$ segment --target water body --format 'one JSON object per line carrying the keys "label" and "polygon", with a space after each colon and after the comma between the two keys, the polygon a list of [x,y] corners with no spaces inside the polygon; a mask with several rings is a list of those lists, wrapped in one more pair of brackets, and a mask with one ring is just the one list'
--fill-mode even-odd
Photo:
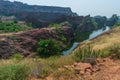
{"label": "water body", "polygon": [[88,40],[92,39],[105,32],[111,29],[107,26],[105,29],[101,29],[94,31],[89,35],[89,39]]}
{"label": "water body", "polygon": [[74,42],[71,48],[65,51],[63,51],[63,55],[66,55],[71,53],[79,44],[79,42]]}
{"label": "water body", "polygon": [[[107,28],[103,29],[104,28],[100,29],[94,31],[90,34],[88,39],[86,40],[83,41],[89,41],[89,40],[94,38],[103,33],[111,29],[107,26],[105,27]],[[67,55],[71,53],[80,43],[78,42],[74,42],[72,46],[72,47],[65,51],[63,51],[63,55]]]}

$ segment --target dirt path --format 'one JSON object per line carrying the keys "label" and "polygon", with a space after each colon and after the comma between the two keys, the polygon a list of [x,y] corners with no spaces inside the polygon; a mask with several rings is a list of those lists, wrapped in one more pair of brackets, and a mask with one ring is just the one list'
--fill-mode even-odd
{"label": "dirt path", "polygon": [[94,80],[120,80],[120,60],[115,60],[107,59],[103,61],[104,62],[99,63],[100,67],[101,70],[97,72],[92,75],[93,79]]}
{"label": "dirt path", "polygon": [[[120,60],[114,60],[107,58],[103,59],[99,59],[97,65],[96,65],[92,67],[94,68],[96,66],[100,69],[97,71],[97,69],[94,73],[94,71],[91,71],[89,72],[93,74],[88,74],[90,73],[87,74],[85,73],[81,75],[82,74],[77,74],[66,76],[62,76],[57,79],[58,80],[67,80],[65,79],[70,80],[120,80]],[[80,69],[84,69],[90,66],[86,65],[86,63],[77,63],[80,64],[84,64],[77,67]],[[45,80],[55,80],[54,77],[50,76]],[[68,67],[70,67],[69,65]]]}
{"label": "dirt path", "polygon": [[24,32],[22,31],[14,33],[10,32],[12,33],[1,33],[0,36],[10,36],[16,34],[20,34]]}

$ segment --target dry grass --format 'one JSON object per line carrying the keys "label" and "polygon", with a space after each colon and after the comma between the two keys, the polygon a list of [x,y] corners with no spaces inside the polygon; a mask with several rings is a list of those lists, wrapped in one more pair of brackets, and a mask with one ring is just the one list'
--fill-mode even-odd
{"label": "dry grass", "polygon": [[[74,57],[74,53],[79,50],[79,48],[83,48],[82,49],[89,45],[90,45],[93,50],[97,51],[101,50],[106,53],[108,51],[111,49],[116,49],[114,48],[120,47],[120,27],[116,27],[118,28],[115,28],[111,30],[110,31],[105,33],[105,34],[90,41],[81,43],[81,45],[73,51],[73,54],[67,55],[68,56],[58,57],[52,57],[45,59],[37,58],[25,59],[18,61],[19,60],[15,61],[11,59],[9,60],[0,60],[0,66],[6,65],[9,64],[17,64],[26,65],[29,69],[29,77],[33,77],[31,78],[37,77],[41,77],[43,78],[53,73],[55,75],[59,77],[64,71],[65,74],[63,75],[67,75],[68,71],[64,70],[60,72],[57,70],[66,65],[70,65],[74,63],[75,61],[73,57]],[[70,75],[72,74],[70,71]]]}
{"label": "dry grass", "polygon": [[43,78],[49,75],[50,74],[55,73],[53,74],[58,74],[56,73],[58,70],[58,68],[63,67],[65,65],[73,64],[74,60],[73,60],[71,55],[67,55],[69,56],[59,57],[51,57],[46,59],[36,58],[32,58],[20,60],[15,60],[11,59],[7,60],[0,60],[0,67],[5,65],[14,64],[26,65],[28,67],[29,71],[29,79],[31,79],[31,77],[34,78],[32,77],[36,78],[40,77]]}
{"label": "dry grass", "polygon": [[103,55],[105,54],[106,55],[110,55],[108,54],[112,52],[109,51],[117,48],[120,48],[120,35],[119,37],[120,33],[120,27],[115,27],[117,28],[114,28],[111,30],[105,33],[104,33],[101,35],[92,40],[89,40],[91,41],[81,43],[81,45],[73,51],[73,53],[77,53],[75,52],[79,50],[79,48],[83,48],[82,49],[89,45],[90,45],[93,51],[96,51],[97,54],[99,50],[100,51],[101,51]]}

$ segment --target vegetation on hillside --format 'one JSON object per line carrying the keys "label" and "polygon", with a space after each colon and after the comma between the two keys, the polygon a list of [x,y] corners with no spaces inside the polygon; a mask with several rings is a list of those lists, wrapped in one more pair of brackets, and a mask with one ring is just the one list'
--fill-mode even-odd
{"label": "vegetation on hillside", "polygon": [[[70,65],[74,63],[75,62],[79,62],[83,61],[84,62],[88,62],[92,64],[94,64],[95,59],[98,57],[106,57],[110,56],[114,58],[120,58],[120,38],[118,35],[120,35],[120,27],[115,27],[117,28],[114,28],[108,32],[105,33],[99,37],[98,37],[93,40],[86,42],[81,43],[81,45],[77,48],[75,50],[72,54],[62,57],[58,56],[55,53],[55,56],[51,56],[48,58],[39,58],[23,59],[22,56],[21,56],[17,54],[12,57],[12,59],[8,60],[0,60],[0,79],[2,80],[3,78],[7,80],[14,80],[19,78],[19,80],[32,79],[32,77],[40,78],[44,78],[48,76],[50,74],[54,74],[55,77],[58,77],[62,75],[73,75],[74,73],[74,71],[71,71],[66,69],[62,70],[57,70],[60,69],[66,65]],[[48,52],[53,54],[53,53],[55,49],[55,52],[59,51],[60,53],[58,45],[55,40],[51,39],[46,40],[42,39],[38,44],[38,49],[40,49],[40,54],[48,51]],[[45,53],[44,56],[48,55],[49,56],[51,54],[47,54]],[[18,74],[15,74],[19,72],[19,76]],[[55,45],[55,46],[53,45],[54,43]],[[49,45],[49,49],[48,47]],[[7,78],[6,76],[7,74]],[[39,50],[38,51],[39,53]],[[6,74],[3,74],[4,73]]]}
{"label": "vegetation on hillside", "polygon": [[120,22],[118,22],[113,26],[116,27],[120,26]]}
{"label": "vegetation on hillside", "polygon": [[110,27],[114,26],[114,24],[116,24],[118,20],[118,16],[115,14],[113,15],[112,16],[107,22],[107,26],[111,26]]}
{"label": "vegetation on hillside", "polygon": [[41,57],[48,57],[56,55],[58,55],[58,56],[62,54],[62,50],[60,46],[61,46],[59,42],[53,39],[49,39],[45,40],[44,39],[40,39],[39,43],[38,41],[38,46],[37,51]]}
{"label": "vegetation on hillside", "polygon": [[15,32],[28,30],[33,28],[32,27],[27,25],[26,23],[21,22],[21,23],[16,20],[12,20],[14,21],[1,21],[0,24],[0,31],[1,33],[6,32]]}
{"label": "vegetation on hillside", "polygon": [[57,28],[62,26],[59,24],[51,24],[47,27],[51,28],[52,27],[56,27]]}
{"label": "vegetation on hillside", "polygon": [[28,70],[26,66],[21,64],[8,64],[0,66],[0,80],[26,80],[28,75]]}
{"label": "vegetation on hillside", "polygon": [[[92,59],[93,60],[95,58],[102,57],[106,57],[111,56],[115,58],[120,58],[120,50],[119,52],[120,48],[120,44],[119,46],[120,42],[120,37],[117,35],[120,35],[120,27],[115,27],[117,28],[114,28],[108,32],[104,33],[104,35],[100,35],[102,36],[96,38],[96,39],[86,42],[81,43],[81,47],[80,45],[74,52],[75,56],[74,59],[75,57],[75,61],[85,61],[88,59]],[[112,56],[113,55],[115,56]],[[91,60],[88,60],[89,61]]]}
{"label": "vegetation on hillside", "polygon": [[[84,74],[89,76],[93,75],[93,71],[95,73],[99,72],[100,69],[103,69],[99,66],[107,67],[102,64],[103,63],[97,64],[97,60],[99,58],[104,58],[108,57],[111,59],[117,60],[120,59],[120,26],[120,22],[118,22],[119,17],[115,14],[110,18],[108,19],[104,16],[99,16],[91,17],[90,15],[86,16],[79,16],[75,13],[72,12],[70,8],[53,7],[45,6],[28,5],[20,2],[11,2],[7,0],[0,0],[0,34],[0,58],[4,58],[5,59],[0,59],[0,80],[37,80],[37,78],[40,78],[40,80],[50,80],[45,78],[49,76],[53,76],[56,78],[53,80],[80,80],[81,75],[83,80],[88,80],[86,76],[82,75]],[[112,27],[112,30],[108,31],[93,39],[85,42],[82,42],[83,41],[89,38],[89,36],[91,32],[97,29],[105,28],[107,26]],[[81,42],[74,51],[72,53],[65,56],[62,55],[62,51],[67,48],[71,46],[71,44],[76,41],[80,42]],[[113,70],[118,74],[117,70],[120,70],[120,66],[117,66],[118,69]],[[82,71],[81,68],[82,65],[84,69],[84,65],[88,67]],[[44,29],[38,29],[30,30],[33,28],[42,28]],[[67,78],[63,79],[65,78],[63,76],[67,76]],[[103,60],[104,63],[107,60]],[[63,77],[59,79],[58,78],[62,76]],[[78,79],[75,79],[77,75]],[[92,69],[93,67],[97,70]],[[110,70],[105,68],[105,69],[109,71]],[[17,21],[19,20],[24,20],[22,21]],[[112,67],[113,68],[114,67],[110,65],[110,67]],[[112,64],[116,66],[116,65],[112,63]],[[92,78],[89,80],[93,80]],[[99,59],[98,61],[101,62]],[[49,78],[52,80],[54,79]],[[2,16],[5,15],[7,16]],[[30,31],[25,31],[28,30]],[[87,72],[89,73],[84,73]],[[76,40],[75,39],[76,36]]]}
{"label": "vegetation on hillside", "polygon": [[[75,62],[85,62],[93,64],[95,63],[95,59],[100,57],[108,57],[110,56],[112,58],[120,59],[120,37],[117,35],[120,35],[120,27],[118,27],[120,24],[120,23],[115,24],[115,26],[118,26],[114,28],[110,31],[105,33],[99,37],[96,38],[90,41],[81,43],[81,45],[73,51],[73,53],[69,55],[61,57],[63,48],[63,45],[66,49],[66,46],[64,46],[64,43],[67,42],[67,38],[63,35],[61,30],[59,28],[62,26],[71,26],[69,23],[65,22],[64,23],[58,24],[50,24],[49,27],[54,27],[56,28],[56,32],[60,37],[60,41],[51,38],[47,39],[40,39],[38,43],[37,42],[37,47],[36,51],[40,57],[36,57],[28,59],[24,59],[23,56],[18,53],[12,56],[11,59],[7,60],[0,60],[0,80],[23,80],[32,79],[32,77],[39,78],[44,78],[51,74],[52,74],[56,77],[58,77],[62,75],[70,75],[75,73],[74,71],[66,70],[68,69],[60,70],[66,65],[70,65],[74,63]],[[15,20],[11,21],[1,21],[0,24],[0,29],[1,33],[4,32],[15,32],[27,30],[31,29],[31,27],[29,27],[24,23],[20,24],[19,21]],[[91,32],[76,32],[76,36],[79,41],[82,41],[88,38],[90,33]],[[89,19],[85,22],[89,23],[94,26],[94,29],[97,29],[98,25],[96,21],[94,19],[90,20]],[[84,25],[81,22],[80,27]]]}
{"label": "vegetation on hillside", "polygon": [[88,39],[90,34],[93,32],[79,32],[81,33],[77,32],[76,31],[75,35],[77,39],[78,42],[81,42]]}

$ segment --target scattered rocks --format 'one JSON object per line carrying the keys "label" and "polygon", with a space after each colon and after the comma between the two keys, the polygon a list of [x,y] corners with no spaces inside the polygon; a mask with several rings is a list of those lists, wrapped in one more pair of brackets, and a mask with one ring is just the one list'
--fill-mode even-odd
{"label": "scattered rocks", "polygon": [[[109,58],[100,58],[95,61],[99,60],[97,61],[99,62],[95,65],[91,65],[90,63],[81,63],[83,62],[76,63],[75,61],[75,63],[71,65],[67,65],[57,70],[61,71],[66,69],[71,70],[74,72],[75,73],[73,73],[68,76],[62,76],[58,79],[59,78],[55,79],[54,78],[54,76],[52,76],[52,80],[116,80],[120,80],[120,60],[112,60]],[[100,65],[101,63],[102,65],[102,66]]]}
{"label": "scattered rocks", "polygon": [[96,66],[93,66],[95,67],[91,70],[94,72],[100,71],[100,67]]}
{"label": "scattered rocks", "polygon": [[74,67],[75,65],[74,69],[77,74],[79,74],[83,75],[87,72],[89,72],[91,75],[92,69],[92,65],[88,63],[78,63],[76,64],[75,62]]}
{"label": "scattered rocks", "polygon": [[89,76],[93,74],[95,72],[100,71],[100,68],[97,66],[93,66],[89,63],[81,63],[83,62],[76,63],[76,62],[72,65],[71,65],[67,66],[69,65],[63,67],[69,70],[74,70],[75,72],[75,74],[84,75],[89,75]]}
{"label": "scattered rocks", "polygon": [[80,62],[78,63],[76,62],[72,65],[67,65],[63,67],[67,69],[70,70],[74,70],[74,72],[76,75],[80,75],[86,77],[90,76],[97,72],[101,70],[99,66],[98,65],[103,62],[103,60],[99,60],[101,61],[98,61],[98,64],[93,66],[89,63],[84,63]]}

